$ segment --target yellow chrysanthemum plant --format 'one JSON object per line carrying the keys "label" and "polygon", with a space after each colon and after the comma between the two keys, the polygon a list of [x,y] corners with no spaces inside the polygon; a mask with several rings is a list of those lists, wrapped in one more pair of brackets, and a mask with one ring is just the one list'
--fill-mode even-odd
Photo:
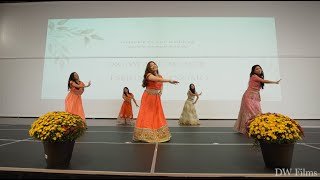
{"label": "yellow chrysanthemum plant", "polygon": [[42,116],[37,119],[31,126],[29,131],[29,135],[34,138],[42,141],[51,143],[58,142],[69,142],[74,141],[85,133],[86,129],[86,123],[82,120],[80,116],[74,115],[67,112],[57,111],[54,112],[49,112]]}
{"label": "yellow chrysanthemum plant", "polygon": [[303,130],[298,122],[291,118],[287,116],[277,113],[264,113],[266,114],[261,114],[252,119],[247,122],[247,133],[249,137],[254,139],[254,145],[258,147],[260,142],[268,143],[283,144],[294,143],[303,138],[304,134]]}

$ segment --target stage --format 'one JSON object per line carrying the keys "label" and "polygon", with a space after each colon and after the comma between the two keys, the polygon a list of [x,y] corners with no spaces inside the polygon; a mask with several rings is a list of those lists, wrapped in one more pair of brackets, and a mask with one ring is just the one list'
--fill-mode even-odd
{"label": "stage", "polygon": [[182,178],[215,178],[219,177],[254,178],[267,177],[271,178],[308,177],[320,177],[320,120],[302,120],[298,121],[305,130],[305,138],[295,144],[290,176],[280,171],[275,171],[265,168],[261,152],[254,150],[252,145],[253,140],[233,131],[232,126],[235,120],[201,120],[201,126],[179,126],[176,120],[167,120],[172,136],[171,141],[164,143],[140,143],[132,141],[133,126],[116,125],[116,119],[87,119],[88,129],[86,133],[76,141],[69,168],[65,170],[51,169],[46,169],[43,145],[41,141],[33,140],[28,133],[31,123],[37,118],[0,118],[0,170],[1,178],[73,178]]}

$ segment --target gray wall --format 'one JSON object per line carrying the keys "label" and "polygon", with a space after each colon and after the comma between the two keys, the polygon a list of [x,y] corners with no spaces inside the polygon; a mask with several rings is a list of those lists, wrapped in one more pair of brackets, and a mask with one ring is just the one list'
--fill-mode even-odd
{"label": "gray wall", "polygon": [[[320,104],[318,72],[320,65],[320,51],[319,47],[320,37],[320,2],[277,2],[258,2],[198,2],[194,1],[178,2],[166,2],[68,2],[20,3],[0,4],[0,116],[9,116],[28,117],[39,116],[48,111],[64,110],[64,100],[41,100],[41,94],[43,63],[45,50],[47,23],[47,19],[88,18],[135,17],[257,17],[274,17],[276,21],[280,72],[281,78],[282,102],[268,102],[262,101],[262,112],[277,112],[285,114],[297,119],[320,119]],[[241,102],[216,102],[204,101],[200,100],[196,107],[200,118],[217,119],[236,119]],[[113,118],[117,116],[122,100],[116,101],[104,101],[84,100],[84,106],[87,117],[104,118]],[[184,102],[180,101],[163,101],[166,118],[179,118]],[[134,107],[134,118],[138,114],[138,109]]]}

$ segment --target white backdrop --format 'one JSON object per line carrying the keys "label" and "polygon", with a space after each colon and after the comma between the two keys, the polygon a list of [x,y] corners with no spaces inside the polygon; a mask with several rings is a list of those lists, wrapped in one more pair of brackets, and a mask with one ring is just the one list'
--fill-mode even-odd
{"label": "white backdrop", "polygon": [[[64,99],[53,100],[41,99],[42,83],[48,19],[96,18],[143,17],[275,17],[280,77],[282,78],[281,86],[281,101],[265,101],[263,93],[268,91],[271,85],[266,85],[262,95],[262,112],[279,112],[300,119],[320,119],[320,102],[318,76],[317,72],[320,66],[319,49],[318,42],[320,42],[319,2],[49,2],[45,3],[0,4],[0,116],[32,117],[41,115],[48,111],[59,110],[64,110]],[[200,119],[236,119],[240,105],[240,100],[202,100],[201,95],[196,107]],[[119,111],[122,101],[120,93],[119,99],[107,100],[82,100],[87,118],[115,118]],[[183,100],[168,101],[164,99],[163,104],[165,113],[167,118],[179,118],[184,102]],[[247,84],[248,79],[244,79],[243,82],[234,82],[229,82],[235,84],[234,89],[238,90],[237,83]],[[135,117],[140,109],[133,107]],[[243,90],[239,89],[241,95]],[[135,98],[139,100],[140,96]]]}
{"label": "white backdrop", "polygon": [[[250,18],[230,17],[168,17],[156,18],[101,18],[79,19],[49,19],[46,40],[46,51],[44,63],[42,86],[42,99],[64,99],[66,95],[66,82],[71,72],[77,71],[82,80],[92,81],[92,86],[82,95],[83,99],[110,100],[118,100],[123,87],[128,87],[139,99],[142,95],[141,83],[147,62],[151,60],[155,61],[159,67],[159,71],[165,78],[179,80],[179,85],[174,86],[166,84],[161,96],[162,100],[177,100],[184,101],[186,97],[186,92],[190,83],[194,83],[198,92],[202,92],[201,100],[239,101],[247,87],[248,75],[253,64],[258,64],[262,66],[265,72],[265,79],[280,79],[275,23],[274,17],[268,18],[254,17]],[[264,101],[281,101],[281,86],[269,86],[267,90],[263,91]]]}

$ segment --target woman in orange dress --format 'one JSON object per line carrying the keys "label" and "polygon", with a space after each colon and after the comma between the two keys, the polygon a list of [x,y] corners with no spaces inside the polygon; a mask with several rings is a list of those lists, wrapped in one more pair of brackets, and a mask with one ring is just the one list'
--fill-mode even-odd
{"label": "woman in orange dress", "polygon": [[85,115],[82,104],[82,100],[81,95],[83,94],[84,90],[84,88],[88,87],[91,85],[91,81],[89,81],[88,85],[86,85],[81,81],[80,80],[78,75],[76,72],[72,72],[74,73],[71,73],[68,82],[68,88],[69,92],[65,100],[65,111],[70,113],[76,115],[80,116],[84,121],[85,123]]}
{"label": "woman in orange dress", "polygon": [[132,107],[131,100],[133,100],[137,108],[138,107],[139,107],[134,98],[134,95],[131,93],[130,93],[128,88],[124,86],[122,98],[124,99],[123,103],[121,107],[120,112],[117,119],[119,124],[126,124],[133,125],[133,118]]}
{"label": "woman in orange dress", "polygon": [[239,133],[246,134],[247,122],[249,120],[262,113],[261,109],[260,100],[261,102],[260,95],[260,89],[264,89],[264,83],[277,84],[279,84],[280,80],[276,81],[265,80],[263,71],[260,65],[254,65],[252,68],[250,75],[249,84],[247,89],[244,94],[242,98],[241,105],[238,117],[234,125],[234,130],[238,132]]}
{"label": "woman in orange dress", "polygon": [[150,143],[159,142],[165,142],[170,140],[171,136],[164,114],[160,97],[162,93],[163,82],[168,82],[172,84],[176,84],[180,82],[173,80],[165,79],[159,74],[158,67],[155,62],[151,61],[147,64],[145,72],[142,86],[146,88],[142,96],[141,102],[141,106],[138,114],[134,131],[133,136],[133,140],[135,141],[152,142]]}

